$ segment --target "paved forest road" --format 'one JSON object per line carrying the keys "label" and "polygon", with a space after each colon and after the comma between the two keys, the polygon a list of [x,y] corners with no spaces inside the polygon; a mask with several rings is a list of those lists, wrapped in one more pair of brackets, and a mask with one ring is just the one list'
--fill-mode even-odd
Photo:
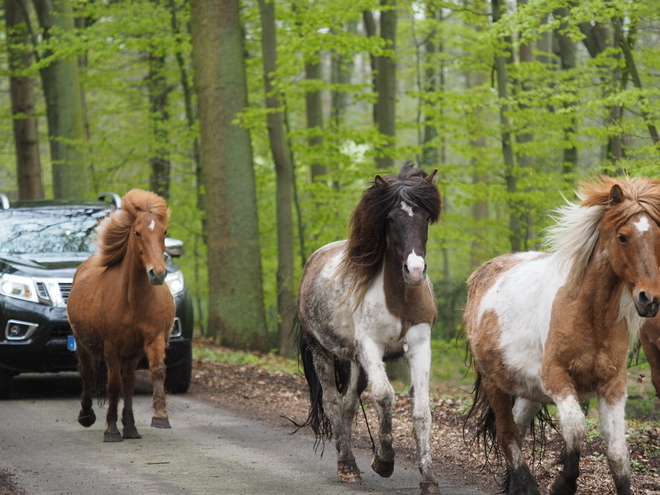
{"label": "paved forest road", "polygon": [[[364,471],[362,485],[343,485],[337,480],[334,447],[329,445],[323,458],[313,453],[311,437],[304,435],[291,435],[286,431],[243,418],[185,396],[170,396],[168,409],[172,430],[150,428],[151,408],[148,384],[139,383],[135,401],[136,425],[143,438],[114,444],[102,443],[105,410],[95,407],[98,422],[89,429],[82,428],[76,420],[79,409],[79,379],[76,374],[19,376],[15,380],[15,399],[0,402],[0,469],[12,472],[17,485],[28,495],[45,495],[70,494],[76,495],[215,494],[418,494],[419,475],[416,469],[396,468],[391,479],[381,479],[370,470],[368,457],[358,457],[358,464]],[[454,495],[480,495],[477,490],[441,483],[442,493]]]}

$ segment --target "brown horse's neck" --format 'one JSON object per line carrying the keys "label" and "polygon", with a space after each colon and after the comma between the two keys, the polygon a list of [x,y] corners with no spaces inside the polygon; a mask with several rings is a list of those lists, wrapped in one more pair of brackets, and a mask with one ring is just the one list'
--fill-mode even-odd
{"label": "brown horse's neck", "polygon": [[152,286],[150,282],[145,268],[140,262],[139,258],[130,245],[127,250],[124,259],[120,264],[122,272],[121,278],[125,293],[131,302],[139,301],[151,291]]}
{"label": "brown horse's neck", "polygon": [[576,298],[577,314],[586,319],[594,329],[607,330],[612,330],[617,327],[616,323],[620,321],[619,314],[621,298],[625,283],[613,270],[606,250],[599,240],[592,255],[592,259],[586,269],[582,279],[570,292]]}
{"label": "brown horse's neck", "polygon": [[435,319],[435,303],[426,281],[421,286],[410,286],[404,282],[402,265],[399,257],[388,249],[383,262],[383,273],[385,298],[388,309],[395,317],[400,318],[402,325],[401,339],[404,337],[410,326],[420,323],[428,323],[432,325]]}

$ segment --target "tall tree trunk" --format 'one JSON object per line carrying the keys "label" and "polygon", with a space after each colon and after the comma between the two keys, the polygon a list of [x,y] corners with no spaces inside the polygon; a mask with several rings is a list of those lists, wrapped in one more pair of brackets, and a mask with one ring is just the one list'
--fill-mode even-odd
{"label": "tall tree trunk", "polygon": [[278,258],[277,281],[278,327],[278,348],[281,355],[293,358],[295,354],[292,334],[295,302],[293,284],[293,218],[292,214],[293,190],[293,174],[289,151],[286,142],[280,96],[273,86],[273,78],[277,68],[275,10],[273,1],[259,0],[262,28],[262,47],[266,101],[269,139],[276,172],[276,203]]}
{"label": "tall tree trunk", "polygon": [[[42,182],[37,125],[37,120],[34,114],[34,102],[33,83],[29,77],[10,75],[10,83],[11,109],[13,117],[13,128],[16,157],[16,164],[19,199],[44,199],[44,190]],[[23,11],[17,0],[4,0],[5,16],[7,32],[7,40],[8,58],[10,73],[23,70],[31,64],[31,57],[30,40]]]}
{"label": "tall tree trunk", "polygon": [[[186,119],[188,129],[191,130],[195,127],[196,119],[196,114],[193,99],[193,91],[190,85],[188,72],[185,60],[181,49],[176,51],[175,56],[179,70],[180,81],[182,89]],[[192,146],[192,153],[195,166],[195,170],[197,197],[197,208],[204,211],[204,202],[202,190],[202,185],[203,181],[200,154],[199,138],[195,135]],[[180,36],[182,32],[177,15],[177,8],[175,0],[169,0],[172,31],[175,36]]]}
{"label": "tall tree trunk", "polygon": [[233,123],[239,113],[247,107],[247,83],[243,57],[245,53],[239,17],[239,0],[191,0],[191,26],[193,50],[194,79],[200,114],[201,157],[206,195],[209,294],[208,299],[208,333],[224,345],[237,348],[266,351],[270,348],[266,328],[263,299],[255,183],[250,136],[246,129]]}
{"label": "tall tree trunk", "polygon": [[[321,90],[316,89],[306,91],[306,119],[307,129],[310,134],[308,140],[308,145],[316,157],[320,156],[323,139],[321,133],[323,129],[323,111]],[[321,61],[305,62],[305,76],[308,81],[312,81],[321,80]],[[311,179],[313,182],[317,181],[327,173],[327,168],[320,160],[314,159],[311,165]]]}
{"label": "tall tree trunk", "polygon": [[[580,24],[580,30],[584,36],[583,42],[591,57],[595,58],[613,45],[616,46],[616,42],[610,39],[610,35],[607,28],[601,24],[597,22],[593,24],[585,22]],[[609,137],[607,147],[607,155],[612,161],[614,165],[625,155],[624,151],[622,134],[614,134]],[[610,114],[608,125],[614,128],[621,126],[622,111],[620,105],[614,105],[608,108]],[[611,91],[617,91],[620,87],[622,79],[622,70],[617,63],[611,74]],[[617,53],[616,58],[620,57]]]}
{"label": "tall tree trunk", "polygon": [[[89,180],[89,170],[82,151],[85,141],[81,95],[77,58],[54,60],[40,71],[45,96],[51,156],[54,194],[56,198],[82,198],[90,195]],[[69,0],[33,0],[44,38],[48,39],[53,37],[53,32],[68,34],[74,31],[73,9]]]}
{"label": "tall tree trunk", "polygon": [[[560,60],[560,69],[563,71],[573,71],[577,66],[577,49],[575,41],[564,33],[567,25],[567,19],[569,14],[568,8],[564,7],[555,10],[554,17],[561,20],[559,28],[554,31],[554,34],[557,46],[555,51]],[[564,148],[562,170],[562,174],[570,174],[576,170],[578,163],[578,149],[575,143],[577,132],[577,119],[572,109],[577,105],[572,101],[568,101],[563,104],[564,108],[572,114],[570,125],[564,128],[564,138],[568,145]]]}
{"label": "tall tree trunk", "polygon": [[[509,211],[509,221],[511,245],[511,251],[516,252],[521,250],[521,233],[520,220],[515,197],[517,190],[517,179],[515,169],[515,160],[511,134],[507,115],[509,108],[506,102],[508,97],[507,80],[506,57],[498,53],[495,57],[495,66],[498,96],[500,100],[500,132],[502,144],[502,151],[505,169],[504,171],[507,188],[509,195],[508,203]],[[494,23],[498,23],[502,15],[502,10],[506,8],[506,3],[502,0],[492,0],[492,17]],[[506,45],[511,46],[510,39],[505,38]]]}
{"label": "tall tree trunk", "polygon": [[[630,43],[625,37],[623,31],[622,20],[619,16],[612,20],[614,27],[614,36],[615,42],[621,49],[625,59],[627,68],[634,85],[638,89],[642,89],[642,84],[641,79],[637,70]],[[643,104],[640,109],[642,115],[646,123],[651,138],[656,148],[660,149],[660,140],[656,126],[652,123],[652,119],[645,109]]]}
{"label": "tall tree trunk", "polygon": [[[437,67],[435,65],[434,54],[443,50],[442,46],[437,46],[433,35],[429,35],[424,43],[425,55],[425,61],[424,80],[421,85],[425,93],[433,94],[436,93],[439,82],[441,88],[440,91],[444,92],[444,81],[443,66]],[[424,117],[423,137],[422,164],[428,167],[436,166],[438,162],[438,146],[434,141],[437,137],[438,133],[435,122],[430,119],[428,114],[434,112],[438,111],[437,105],[434,98],[423,101],[423,106],[427,108]],[[438,12],[428,5],[427,10],[427,14],[430,19],[435,19]],[[438,110],[442,113],[442,108]]]}
{"label": "tall tree trunk", "polygon": [[[396,0],[381,0],[380,27],[380,37],[386,41],[386,49],[393,51],[393,56],[382,56],[372,57],[372,72],[374,80],[374,90],[377,94],[377,100],[374,106],[374,122],[379,132],[388,142],[376,150],[376,163],[378,169],[394,170],[394,159],[390,150],[395,147],[396,127],[396,63],[395,59],[397,19]],[[375,36],[375,24],[372,12],[366,11],[364,17],[367,36]]]}
{"label": "tall tree trunk", "polygon": [[151,190],[165,199],[169,199],[171,162],[169,157],[167,123],[169,119],[169,114],[167,109],[170,90],[165,77],[166,61],[164,55],[156,55],[153,51],[147,54],[148,66],[147,84],[150,107],[150,116],[153,138],[153,145],[149,161],[151,165],[150,186]]}

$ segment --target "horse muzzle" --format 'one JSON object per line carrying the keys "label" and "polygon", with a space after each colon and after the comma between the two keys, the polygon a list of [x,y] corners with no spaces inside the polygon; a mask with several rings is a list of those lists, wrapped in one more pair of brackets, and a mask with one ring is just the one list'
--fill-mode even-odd
{"label": "horse muzzle", "polygon": [[403,277],[406,284],[410,286],[419,286],[424,282],[426,278],[427,266],[423,258],[414,254],[414,251],[408,258],[407,262],[403,266]]}
{"label": "horse muzzle", "polygon": [[150,268],[148,271],[149,280],[152,285],[161,285],[164,283],[167,273],[166,269],[161,272],[156,271],[154,268]]}
{"label": "horse muzzle", "polygon": [[635,304],[637,312],[640,317],[644,317],[651,318],[656,316],[659,310],[660,304],[657,298],[653,297],[644,291],[640,291],[635,298]]}

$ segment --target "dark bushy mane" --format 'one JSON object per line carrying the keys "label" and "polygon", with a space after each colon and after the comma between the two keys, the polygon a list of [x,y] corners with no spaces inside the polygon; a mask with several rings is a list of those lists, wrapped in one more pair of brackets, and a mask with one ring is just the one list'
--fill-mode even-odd
{"label": "dark bushy mane", "polygon": [[98,263],[102,266],[112,266],[120,262],[126,254],[131,227],[138,213],[145,212],[152,214],[159,221],[166,224],[169,220],[170,212],[164,200],[155,193],[138,189],[132,189],[122,198],[122,209],[111,214],[99,227],[99,237],[97,243],[99,248]]}
{"label": "dark bushy mane", "polygon": [[350,231],[341,276],[351,276],[351,285],[349,294],[359,286],[365,290],[369,284],[380,271],[385,252],[387,217],[391,210],[404,201],[428,212],[431,224],[437,222],[439,218],[442,204],[440,193],[437,187],[432,181],[426,180],[427,175],[422,169],[415,169],[412,161],[407,161],[402,167],[398,175],[386,176],[383,180],[378,176],[371,187],[364,191],[362,198],[350,218]]}

